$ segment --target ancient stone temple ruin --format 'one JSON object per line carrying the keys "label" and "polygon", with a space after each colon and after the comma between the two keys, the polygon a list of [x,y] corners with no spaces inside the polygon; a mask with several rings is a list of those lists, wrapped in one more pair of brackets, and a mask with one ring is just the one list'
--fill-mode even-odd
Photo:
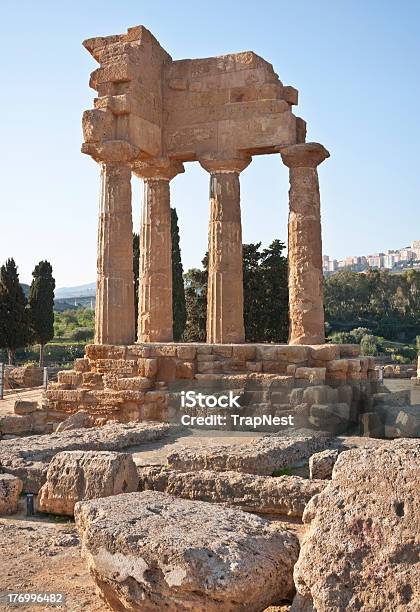
{"label": "ancient stone temple ruin", "polygon": [[[61,373],[58,382],[46,391],[50,410],[60,415],[84,408],[97,418],[140,419],[167,419],[173,417],[170,398],[182,388],[241,387],[245,405],[281,412],[300,405],[305,418],[326,419],[333,405],[345,422],[357,422],[362,386],[375,378],[373,359],[359,357],[359,347],[325,345],[322,282],[322,256],[319,190],[317,168],[330,154],[321,144],[306,142],[306,123],[291,112],[298,99],[297,89],[282,84],[271,64],[251,51],[202,59],[173,60],[144,26],[130,28],[126,34],[88,39],[83,44],[100,65],[91,75],[90,86],[97,91],[93,109],[83,113],[83,151],[99,163],[101,179],[98,240],[98,263],[95,344],[87,347],[85,359],[76,362],[74,371]],[[290,334],[289,345],[244,345],[242,246],[240,194],[240,174],[251,162],[254,155],[277,154],[290,171],[288,246]],[[210,195],[208,258],[207,344],[173,343],[170,208],[170,181],[184,170],[184,162],[198,162],[209,173]],[[145,181],[140,228],[140,279],[138,313],[138,335],[135,339],[132,229],[132,175]],[[321,391],[303,395],[303,386],[320,386]],[[202,207],[197,202],[197,214],[206,214],[204,193]],[[312,404],[318,407],[311,416]]]}
{"label": "ancient stone temple ruin", "polygon": [[84,142],[82,150],[99,162],[101,170],[101,191],[99,221],[96,344],[132,344],[135,338],[131,235],[132,227],[130,179],[132,174],[144,180],[144,197],[140,231],[141,243],[138,342],[172,341],[172,313],[170,207],[170,181],[184,170],[183,162],[198,161],[210,175],[209,262],[207,338],[208,343],[244,343],[242,263],[242,242],[239,174],[251,163],[253,155],[279,153],[290,172],[290,195],[289,240],[291,344],[315,344],[324,342],[321,229],[317,167],[329,154],[322,145],[305,142],[305,122],[293,114],[292,107],[297,104],[297,90],[283,85],[269,63],[251,51],[203,59],[173,61],[148,30],[141,26],[129,29],[127,34],[86,40],[84,45],[101,66],[92,73],[90,84],[98,93],[93,110],[86,111],[83,118]]}

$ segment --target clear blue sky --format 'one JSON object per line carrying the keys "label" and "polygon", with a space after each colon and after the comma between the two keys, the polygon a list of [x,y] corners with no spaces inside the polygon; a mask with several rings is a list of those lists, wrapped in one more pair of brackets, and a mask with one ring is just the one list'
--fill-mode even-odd
{"label": "clear blue sky", "polygon": [[[419,2],[413,1],[392,2],[359,0],[347,2],[302,0],[219,1],[107,0],[28,1],[2,0],[0,8],[0,49],[2,61],[1,108],[2,125],[0,219],[0,263],[11,255],[17,260],[22,280],[28,282],[35,263],[44,257],[52,262],[58,286],[79,284],[95,280],[96,252],[96,231],[99,179],[97,164],[80,153],[82,111],[91,107],[95,92],[88,87],[89,74],[97,65],[80,43],[84,38],[125,32],[128,26],[142,24],[149,28],[174,59],[209,56],[252,49],[273,64],[282,81],[299,89],[300,103],[295,112],[308,121],[308,140],[322,142],[330,151],[332,157],[320,167],[324,252],[337,258],[401,247],[420,237],[419,209],[420,173]],[[257,157],[241,176],[244,242],[261,241],[266,244],[275,238],[287,239],[288,175],[278,155]],[[183,268],[198,266],[207,247],[208,195],[208,175],[196,164],[186,164],[186,173],[172,182],[172,200],[180,216]],[[139,180],[133,179],[134,223],[138,228],[141,191]]]}

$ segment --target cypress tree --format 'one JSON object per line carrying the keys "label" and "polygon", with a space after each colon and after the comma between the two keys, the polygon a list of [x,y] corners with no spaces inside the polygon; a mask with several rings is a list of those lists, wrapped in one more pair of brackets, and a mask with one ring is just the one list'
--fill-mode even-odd
{"label": "cypress tree", "polygon": [[39,366],[43,368],[44,358],[44,345],[54,338],[54,297],[55,281],[52,275],[52,265],[47,261],[41,261],[35,267],[32,274],[33,278],[29,292],[29,306],[31,334],[34,341],[40,344],[39,359]]}
{"label": "cypress tree", "polygon": [[175,341],[180,341],[183,337],[186,325],[187,318],[186,305],[186,299],[183,272],[183,268],[181,258],[179,230],[177,213],[175,208],[171,208],[171,227],[172,249],[172,290],[173,300],[172,304],[173,312],[173,336]]}
{"label": "cypress tree", "polygon": [[133,265],[134,287],[134,297],[135,303],[134,307],[135,311],[135,324],[136,336],[137,338],[138,311],[139,285],[139,263],[140,251],[139,234],[133,232]]}
{"label": "cypress tree", "polygon": [[207,302],[207,270],[191,269],[185,273],[185,283],[186,287],[185,291],[186,301],[186,325],[183,339],[187,342],[206,342]]}
{"label": "cypress tree", "polygon": [[20,283],[16,265],[14,259],[8,259],[5,264],[0,269],[0,302],[1,306],[0,315],[0,348],[7,348],[9,365],[13,365],[15,353],[17,349],[23,347],[28,343],[30,338],[29,319],[27,305],[27,301]]}
{"label": "cypress tree", "polygon": [[265,289],[263,301],[261,308],[264,318],[262,325],[264,336],[261,340],[268,342],[288,342],[288,269],[287,258],[282,254],[285,247],[284,243],[276,239],[262,252],[261,265],[262,281]]}
{"label": "cypress tree", "polygon": [[248,342],[256,342],[261,341],[263,318],[263,314],[261,306],[264,299],[265,289],[261,272],[260,263],[262,255],[260,251],[261,243],[243,244],[243,277],[244,299],[244,314],[245,340]]}

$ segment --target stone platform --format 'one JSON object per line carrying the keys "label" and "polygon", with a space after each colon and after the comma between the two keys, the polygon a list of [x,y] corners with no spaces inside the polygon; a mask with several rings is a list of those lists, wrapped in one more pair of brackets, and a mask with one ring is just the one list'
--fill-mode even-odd
{"label": "stone platform", "polygon": [[48,411],[50,420],[61,420],[82,409],[88,411],[97,425],[113,419],[123,422],[137,420],[180,421],[180,392],[189,390],[216,395],[230,389],[239,395],[242,414],[296,414],[296,425],[332,430],[336,433],[347,432],[349,423],[357,425],[360,412],[364,411],[363,404],[370,395],[378,377],[373,358],[360,356],[358,345],[336,345],[330,344],[311,346],[248,344],[145,343],[126,346],[102,345],[87,345],[84,359],[75,360],[74,369],[60,372],[57,383],[50,383],[44,397],[44,408]]}

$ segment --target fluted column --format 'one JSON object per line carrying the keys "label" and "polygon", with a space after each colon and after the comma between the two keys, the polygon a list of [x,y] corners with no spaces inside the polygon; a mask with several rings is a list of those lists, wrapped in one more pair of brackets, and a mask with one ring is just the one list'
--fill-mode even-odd
{"label": "fluted column", "polygon": [[243,277],[242,238],[239,173],[250,164],[250,157],[226,160],[200,159],[200,163],[210,174],[210,209],[208,251],[207,327],[207,343],[240,343],[245,341],[243,303]]}
{"label": "fluted column", "polygon": [[152,162],[136,163],[133,169],[136,175],[144,180],[144,191],[141,216],[140,239],[139,288],[138,323],[138,342],[164,342],[173,340],[172,279],[172,251],[171,228],[170,193],[169,181],[177,174],[184,171],[181,163],[164,160],[156,160]]}
{"label": "fluted column", "polygon": [[322,248],[320,206],[320,198],[317,166],[329,156],[328,151],[319,143],[304,143],[286,147],[281,150],[282,161],[289,169],[290,186],[289,195],[288,252],[289,278],[289,317],[290,321],[289,344],[321,344],[325,341],[323,296]]}
{"label": "fluted column", "polygon": [[131,344],[134,340],[134,301],[133,268],[131,190],[131,169],[128,162],[102,162],[101,167],[101,182],[98,236],[97,279],[95,321],[95,342],[99,344]]}

